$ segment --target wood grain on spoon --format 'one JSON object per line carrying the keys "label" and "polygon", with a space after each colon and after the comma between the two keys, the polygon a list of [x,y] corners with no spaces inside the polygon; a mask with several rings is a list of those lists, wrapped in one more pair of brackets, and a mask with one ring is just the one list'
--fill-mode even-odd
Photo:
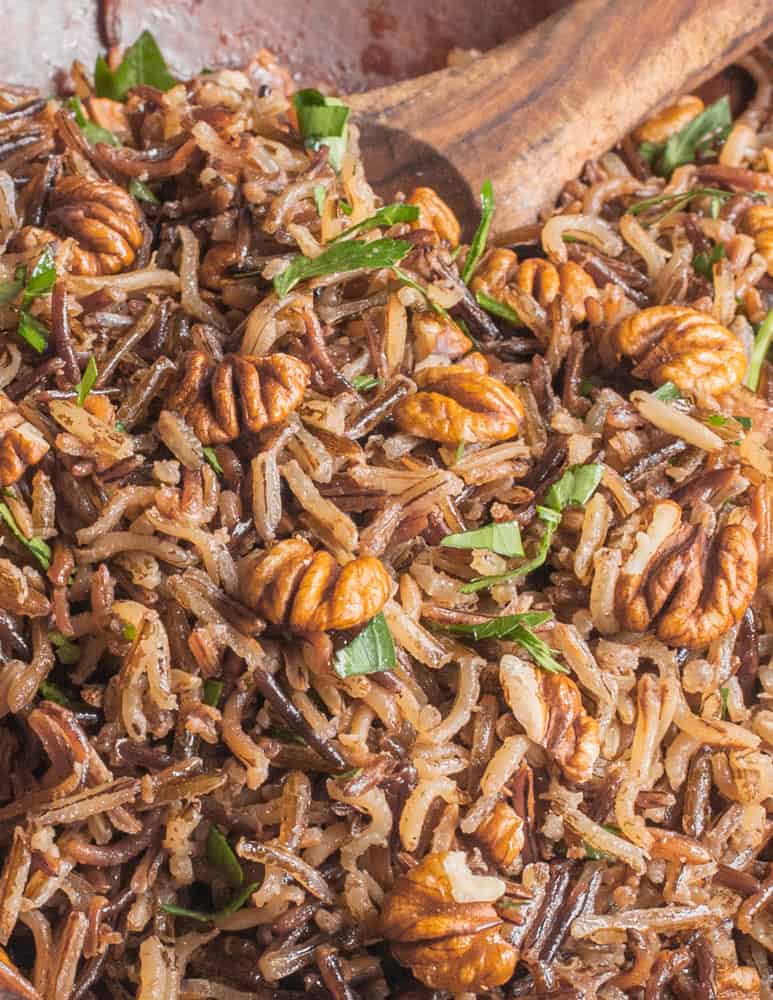
{"label": "wood grain on spoon", "polygon": [[348,98],[361,131],[361,147],[369,182],[384,196],[422,184],[434,185],[456,210],[469,235],[478,218],[477,194],[484,179],[492,178],[497,202],[496,227],[499,232],[534,221],[537,213],[552,203],[564,182],[578,174],[584,162],[608,149],[658,105],[712,76],[773,31],[773,4],[766,0],[580,0],[523,35],[467,64]]}

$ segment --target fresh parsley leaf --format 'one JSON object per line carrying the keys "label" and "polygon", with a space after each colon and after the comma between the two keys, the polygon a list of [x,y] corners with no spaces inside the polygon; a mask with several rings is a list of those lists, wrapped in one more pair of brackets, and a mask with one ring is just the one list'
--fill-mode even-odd
{"label": "fresh parsley leaf", "polygon": [[441,540],[440,545],[460,549],[485,549],[506,557],[524,556],[524,552],[518,522],[513,520],[508,522],[492,522],[476,530],[472,530],[460,533],[449,534]]}
{"label": "fresh parsley leaf", "polygon": [[318,216],[322,218],[326,197],[326,190],[323,184],[316,184],[313,188],[313,196]]}
{"label": "fresh parsley leaf", "polygon": [[134,641],[137,636],[137,628],[133,624],[127,623],[123,626],[122,632],[125,639],[129,641]]}
{"label": "fresh parsley leaf", "polygon": [[667,381],[651,393],[652,396],[664,402],[671,402],[683,398],[680,389],[673,383]]}
{"label": "fresh parsley leaf", "polygon": [[26,282],[22,304],[22,309],[27,309],[34,299],[51,291],[57,276],[53,253],[50,245],[48,245],[36,262]]}
{"label": "fresh parsley leaf", "polygon": [[96,63],[94,74],[95,91],[97,96],[123,101],[131,88],[144,84],[165,92],[177,83],[170,72],[157,43],[151,33],[145,30],[125,52],[120,65],[115,71],[111,71],[103,57],[99,56]]}
{"label": "fresh parsley leaf", "polygon": [[203,694],[203,703],[212,707],[217,707],[221,699],[224,685],[222,681],[213,679],[209,679],[204,683]]}
{"label": "fresh parsley leaf", "polygon": [[77,406],[82,407],[96,382],[98,375],[97,365],[93,356],[90,356],[83,374],[77,385]]}
{"label": "fresh parsley leaf", "polygon": [[483,309],[490,313],[506,320],[515,326],[523,326],[517,313],[509,306],[492,297],[481,291],[476,292],[476,301]]}
{"label": "fresh parsley leaf", "polygon": [[137,178],[132,178],[129,184],[128,191],[135,199],[156,205],[160,204],[159,200],[149,186]]}
{"label": "fresh parsley leaf", "polygon": [[555,659],[553,652],[548,645],[528,628],[524,626],[517,627],[510,637],[511,641],[515,641],[527,651],[537,665],[548,672],[557,673],[569,673],[568,668]]}
{"label": "fresh parsley leaf", "polygon": [[695,271],[710,279],[713,277],[713,265],[720,260],[726,255],[725,247],[724,243],[720,242],[715,245],[709,253],[702,252],[696,255],[693,260],[693,267]]}
{"label": "fresh parsley leaf", "polygon": [[420,214],[418,206],[401,203],[392,203],[378,209],[374,215],[345,229],[332,241],[330,245],[343,241],[350,237],[363,234],[377,228],[388,228],[400,222],[414,222]]}
{"label": "fresh parsley leaf", "polygon": [[341,677],[345,677],[391,670],[396,666],[396,654],[391,634],[383,612],[373,618],[361,632],[348,644],[336,653],[334,660],[334,671]]}
{"label": "fresh parsley leaf", "polygon": [[728,418],[720,414],[711,414],[706,418],[705,422],[710,425],[713,426],[721,427],[728,423]]}
{"label": "fresh parsley leaf", "polygon": [[315,277],[338,272],[354,271],[362,268],[373,269],[393,267],[408,253],[412,246],[408,241],[383,238],[368,242],[354,240],[332,245],[315,258],[297,257],[279,274],[273,280],[275,291],[280,298],[286,296],[299,282]]}
{"label": "fresh parsley leaf", "polygon": [[495,209],[495,199],[491,182],[488,178],[482,185],[480,194],[481,206],[481,218],[466,258],[462,274],[462,280],[468,284],[486,248],[489,232]]}
{"label": "fresh parsley leaf", "polygon": [[707,108],[668,140],[653,164],[655,171],[664,177],[669,177],[676,167],[694,162],[699,152],[706,152],[717,139],[725,136],[732,125],[732,118],[729,99],[726,95]]}
{"label": "fresh parsley leaf", "polygon": [[5,502],[0,502],[0,517],[17,540],[34,556],[45,571],[49,570],[51,563],[51,550],[45,541],[37,537],[27,538],[19,528],[9,507]]}
{"label": "fresh parsley leaf", "polygon": [[43,680],[39,686],[38,691],[42,698],[53,702],[67,708],[72,707],[73,702],[63,689],[51,681]]}
{"label": "fresh parsley leaf", "polygon": [[113,146],[120,147],[120,142],[114,134],[87,118],[79,97],[72,97],[67,101],[67,106],[74,114],[76,122],[87,141],[92,145],[98,142],[102,142]]}
{"label": "fresh parsley leaf", "polygon": [[210,446],[204,446],[202,450],[205,459],[219,476],[223,475],[224,471],[217,457],[215,450]]}
{"label": "fresh parsley leaf", "polygon": [[468,637],[476,641],[487,639],[498,639],[505,640],[510,638],[514,631],[524,626],[529,627],[537,627],[552,619],[552,612],[526,612],[497,617],[478,624],[453,624],[444,626],[444,631],[453,634]]}
{"label": "fresh parsley leaf", "polygon": [[315,89],[304,89],[296,92],[293,99],[301,135],[307,148],[316,149],[322,144],[329,148],[329,161],[336,171],[340,170],[347,144],[350,109],[339,99],[325,96]]}
{"label": "fresh parsley leaf", "polygon": [[65,665],[72,665],[78,662],[80,658],[80,650],[78,645],[58,631],[55,630],[48,633],[51,642],[55,649],[57,658]]}
{"label": "fresh parsley leaf", "polygon": [[381,379],[371,375],[357,375],[352,380],[352,384],[356,390],[362,392],[371,390],[381,385],[382,381]]}
{"label": "fresh parsley leaf", "polygon": [[338,204],[343,214],[347,216],[351,216],[353,212],[353,207],[347,202],[343,200],[339,200]]}
{"label": "fresh parsley leaf", "polygon": [[752,418],[745,416],[738,415],[734,415],[733,419],[747,432],[752,429]]}
{"label": "fresh parsley leaf", "polygon": [[757,329],[753,346],[746,374],[742,384],[756,393],[758,387],[763,364],[766,360],[773,336],[773,309],[771,309]]}
{"label": "fresh parsley leaf", "polygon": [[250,897],[259,887],[259,883],[252,883],[241,889],[221,910],[211,913],[207,913],[203,911],[190,909],[170,903],[162,903],[160,908],[171,915],[184,917],[205,923],[214,921],[235,913],[242,908]]}
{"label": "fresh parsley leaf", "polygon": [[225,879],[232,888],[237,889],[243,884],[244,878],[242,867],[228,841],[221,831],[214,825],[210,825],[207,835],[206,844],[206,854],[209,861],[221,870]]}

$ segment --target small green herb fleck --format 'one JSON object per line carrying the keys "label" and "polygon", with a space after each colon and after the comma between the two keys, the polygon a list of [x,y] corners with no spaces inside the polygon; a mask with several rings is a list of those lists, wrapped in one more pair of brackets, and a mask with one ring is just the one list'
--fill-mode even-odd
{"label": "small green herb fleck", "polygon": [[224,685],[222,681],[213,679],[209,679],[204,683],[203,694],[203,703],[212,707],[218,707],[222,694]]}
{"label": "small green herb fleck", "polygon": [[326,198],[326,190],[324,185],[320,184],[315,184],[313,188],[313,196],[317,213],[319,217],[322,217]]}
{"label": "small green herb fleck", "polygon": [[728,96],[724,96],[708,107],[663,144],[646,144],[646,150],[640,152],[652,166],[654,171],[662,176],[669,177],[677,166],[694,162],[698,155],[706,153],[719,141],[726,138],[732,125],[732,117]]}
{"label": "small green herb fleck", "polygon": [[156,205],[160,204],[159,199],[148,185],[136,178],[132,178],[129,184],[129,193],[138,200]]}
{"label": "small green herb fleck", "polygon": [[222,871],[224,878],[232,888],[237,889],[243,884],[244,878],[242,867],[224,834],[214,825],[210,825],[207,835],[206,846],[206,852],[208,860]]}
{"label": "small green herb fleck", "polygon": [[48,245],[36,262],[26,282],[22,304],[22,309],[27,309],[34,299],[51,291],[57,276],[53,253],[50,245]]}
{"label": "small green herb fleck", "polygon": [[38,690],[42,698],[68,708],[72,707],[73,702],[63,689],[51,681],[45,680],[41,682]]}
{"label": "small green herb fleck", "polygon": [[362,772],[362,768],[353,768],[355,769],[348,770],[336,775],[336,780],[343,781],[351,779],[357,776]]}
{"label": "small green herb fleck", "polygon": [[713,277],[713,265],[725,257],[725,247],[724,243],[720,242],[713,247],[710,253],[701,252],[694,257],[693,262],[693,267],[695,271],[710,279]]}
{"label": "small green herb fleck", "polygon": [[357,391],[362,392],[369,391],[381,385],[382,381],[381,379],[371,375],[357,375],[352,380],[352,384]]}
{"label": "small green herb fleck", "polygon": [[170,72],[158,45],[151,33],[145,30],[125,52],[121,63],[115,71],[111,71],[104,57],[99,56],[96,63],[94,74],[95,91],[97,96],[121,101],[125,99],[130,89],[144,84],[165,92],[177,83]]}
{"label": "small green herb fleck", "polygon": [[48,329],[42,322],[25,311],[20,313],[19,322],[17,329],[17,335],[38,353],[42,353],[47,349],[48,343]]}
{"label": "small green herb fleck", "polygon": [[734,415],[733,419],[747,432],[752,429],[752,419],[746,416]]}
{"label": "small green herb fleck", "polygon": [[80,650],[78,645],[58,631],[54,630],[48,633],[51,642],[56,652],[56,656],[63,665],[72,665],[78,662],[80,658]]}
{"label": "small green herb fleck", "polygon": [[729,713],[728,705],[729,693],[729,687],[724,686],[720,688],[721,708],[721,714],[723,719],[728,717]]}
{"label": "small green herb fleck", "polygon": [[443,538],[440,544],[447,547],[462,549],[485,549],[506,557],[518,557],[524,555],[519,526],[517,520],[507,522],[492,522],[478,529],[459,533],[450,534]]}
{"label": "small green herb fleck", "polygon": [[137,636],[137,628],[133,624],[125,623],[122,630],[124,638],[129,641],[134,641]]}
{"label": "small green herb fleck", "polygon": [[582,396],[590,398],[594,389],[599,388],[594,383],[587,379],[582,379],[580,384],[579,391]]}
{"label": "small green herb fleck", "polygon": [[492,297],[481,291],[476,292],[476,300],[483,309],[490,313],[506,320],[514,326],[522,326],[519,316],[510,306]]}
{"label": "small green herb fleck", "polygon": [[342,231],[330,244],[338,243],[357,235],[361,235],[377,228],[388,228],[398,223],[415,221],[419,215],[419,210],[417,206],[401,203],[393,203],[382,207],[372,216]]}
{"label": "small green herb fleck", "polygon": [[353,207],[347,202],[343,200],[339,200],[338,204],[340,208],[344,215],[351,216],[353,212]]}
{"label": "small green herb fleck", "polygon": [[482,185],[480,194],[481,206],[481,219],[467,255],[462,273],[462,279],[466,284],[471,279],[486,248],[489,232],[495,209],[495,201],[492,183],[487,178]]}
{"label": "small green herb fleck", "polygon": [[653,397],[667,403],[683,398],[680,390],[673,382],[665,382],[651,393]]}
{"label": "small green herb fleck", "polygon": [[464,455],[465,451],[466,442],[463,440],[459,441],[455,450],[454,461],[455,464],[461,461]]}
{"label": "small green herb fleck", "polygon": [[71,97],[67,103],[67,107],[73,112],[76,122],[87,141],[92,145],[100,142],[117,147],[122,145],[114,134],[87,118],[79,97]]}
{"label": "small green herb fleck", "polygon": [[86,368],[81,379],[76,386],[77,392],[77,406],[82,407],[96,382],[98,375],[97,365],[93,356],[90,356]]}
{"label": "small green herb fleck", "polygon": [[763,365],[767,357],[773,335],[773,309],[771,309],[757,329],[748,367],[743,383],[746,387],[755,392],[758,387]]}
{"label": "small green herb fleck", "polygon": [[218,459],[214,448],[210,446],[204,446],[202,450],[205,459],[212,468],[213,468],[217,475],[222,476],[224,471]]}
{"label": "small green herb fleck", "polygon": [[396,664],[396,656],[393,640],[383,612],[373,618],[353,640],[336,653],[334,660],[334,670],[340,677],[344,677],[392,670]]}
{"label": "small green herb fleck", "polygon": [[19,528],[9,507],[5,502],[0,502],[0,516],[16,539],[34,556],[46,572],[51,566],[51,550],[45,541],[37,537],[27,538]]}
{"label": "small green herb fleck", "polygon": [[253,883],[242,888],[221,910],[211,913],[187,908],[171,903],[162,903],[160,908],[169,915],[184,917],[205,923],[212,922],[230,915],[241,909],[250,897],[258,888],[258,883]]}
{"label": "small green herb fleck", "polygon": [[375,269],[393,267],[408,253],[412,246],[408,241],[383,238],[368,242],[354,240],[332,245],[315,258],[297,257],[279,274],[273,280],[275,291],[280,298],[284,297],[301,281],[328,274],[365,269]]}

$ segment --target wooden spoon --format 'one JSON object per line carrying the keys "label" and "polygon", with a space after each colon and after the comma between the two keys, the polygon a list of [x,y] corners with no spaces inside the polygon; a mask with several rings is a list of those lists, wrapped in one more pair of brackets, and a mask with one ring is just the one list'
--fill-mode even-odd
{"label": "wooden spoon", "polygon": [[578,174],[584,162],[610,148],[655,107],[704,81],[773,32],[773,4],[766,0],[579,0],[525,34],[462,67],[454,67],[346,99],[355,111],[368,180],[379,193],[390,196],[420,184],[432,185],[454,207],[469,237],[479,217],[478,192],[485,178],[492,179],[497,203],[495,222],[497,232],[533,222],[539,211],[551,205],[565,182]]}

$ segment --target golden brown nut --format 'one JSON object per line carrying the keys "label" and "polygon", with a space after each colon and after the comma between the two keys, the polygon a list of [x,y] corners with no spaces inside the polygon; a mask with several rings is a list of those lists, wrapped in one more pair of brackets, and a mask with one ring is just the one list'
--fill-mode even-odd
{"label": "golden brown nut", "polygon": [[281,353],[264,356],[227,354],[220,363],[214,364],[204,352],[196,350],[185,353],[180,362],[180,378],[168,401],[168,407],[184,416],[203,445],[233,442],[244,431],[257,432],[282,422],[300,405],[311,374],[310,367],[303,360]]}
{"label": "golden brown nut", "polygon": [[492,861],[503,869],[510,868],[520,855],[524,842],[523,820],[510,805],[500,801],[489,816],[479,825],[474,835]]}
{"label": "golden brown nut", "polygon": [[767,271],[769,275],[773,275],[773,207],[765,205],[755,205],[748,210],[745,216],[743,229],[754,238],[756,250],[763,258],[767,265]]}
{"label": "golden brown nut", "polygon": [[505,655],[500,662],[500,677],[506,700],[517,720],[521,723],[530,739],[542,746],[559,765],[570,781],[580,784],[589,780],[600,751],[600,736],[598,722],[585,712],[579,689],[573,680],[563,674],[546,672],[514,656]]}
{"label": "golden brown nut", "polygon": [[673,306],[655,306],[641,311],[625,319],[615,331],[615,346],[620,355],[633,358],[637,363],[632,373],[659,386],[669,381],[697,399],[711,399],[722,395],[740,383],[746,370],[747,360],[743,347],[738,338],[709,315],[687,307]]}
{"label": "golden brown nut", "polygon": [[331,554],[323,550],[315,552],[307,541],[301,538],[290,538],[277,543],[256,560],[240,567],[240,589],[242,598],[247,605],[277,626],[283,624],[297,631],[309,632],[353,628],[368,621],[382,610],[390,594],[390,577],[381,562],[375,557],[360,557],[341,567]]}
{"label": "golden brown nut", "polygon": [[491,902],[504,893],[505,886],[500,880],[471,875],[461,852],[428,854],[417,866],[398,878],[393,889],[385,898],[381,918],[382,932],[397,960],[411,969],[415,977],[432,989],[478,993],[505,983],[513,975],[518,953],[502,934],[502,922]]}
{"label": "golden brown nut", "polygon": [[657,501],[649,507],[632,552],[622,567],[616,588],[615,602],[618,619],[624,628],[640,632],[646,631],[656,619],[657,638],[670,645],[695,649],[705,647],[739,622],[751,602],[757,587],[758,559],[754,537],[744,525],[730,524],[723,527],[712,543],[702,525],[682,524],[680,507],[672,501]]}
{"label": "golden brown nut", "polygon": [[762,996],[760,979],[757,970],[750,966],[735,966],[722,970],[718,970],[716,996],[718,1000],[753,1000]]}
{"label": "golden brown nut", "polygon": [[143,241],[142,213],[135,199],[120,187],[108,181],[97,180],[71,175],[60,180],[52,191],[46,223],[55,233],[73,238],[75,242],[70,259],[69,268],[73,274],[88,275],[112,274],[130,268]]}
{"label": "golden brown nut", "polygon": [[400,400],[394,411],[395,420],[403,431],[446,444],[471,443],[486,443],[506,440],[517,435],[524,413],[522,405],[513,392],[499,380],[474,370],[447,366],[431,366],[418,372],[414,378],[421,391]]}
{"label": "golden brown nut", "polygon": [[517,280],[518,288],[531,295],[546,309],[560,294],[569,306],[573,320],[578,323],[584,322],[587,317],[585,302],[588,298],[598,299],[599,293],[593,280],[577,262],[568,261],[557,267],[550,261],[539,258],[529,258],[518,267]]}
{"label": "golden brown nut", "polygon": [[0,487],[8,487],[17,482],[28,468],[38,463],[49,450],[48,444],[43,436],[30,422],[26,421],[14,404],[4,393],[0,391]]}
{"label": "golden brown nut", "polygon": [[434,189],[427,187],[418,187],[413,190],[406,203],[419,207],[419,218],[412,224],[414,228],[427,229],[435,232],[439,240],[444,241],[454,250],[459,244],[461,232],[460,225],[453,211],[437,193]]}
{"label": "golden brown nut", "polygon": [[704,103],[699,97],[692,95],[684,95],[674,103],[658,111],[633,133],[633,137],[638,143],[645,142],[662,143],[678,132],[704,110]]}
{"label": "golden brown nut", "polygon": [[429,311],[414,313],[412,320],[412,331],[414,339],[414,350],[416,361],[422,361],[430,355],[443,355],[452,359],[460,357],[472,349],[473,343],[456,324],[449,319]]}

